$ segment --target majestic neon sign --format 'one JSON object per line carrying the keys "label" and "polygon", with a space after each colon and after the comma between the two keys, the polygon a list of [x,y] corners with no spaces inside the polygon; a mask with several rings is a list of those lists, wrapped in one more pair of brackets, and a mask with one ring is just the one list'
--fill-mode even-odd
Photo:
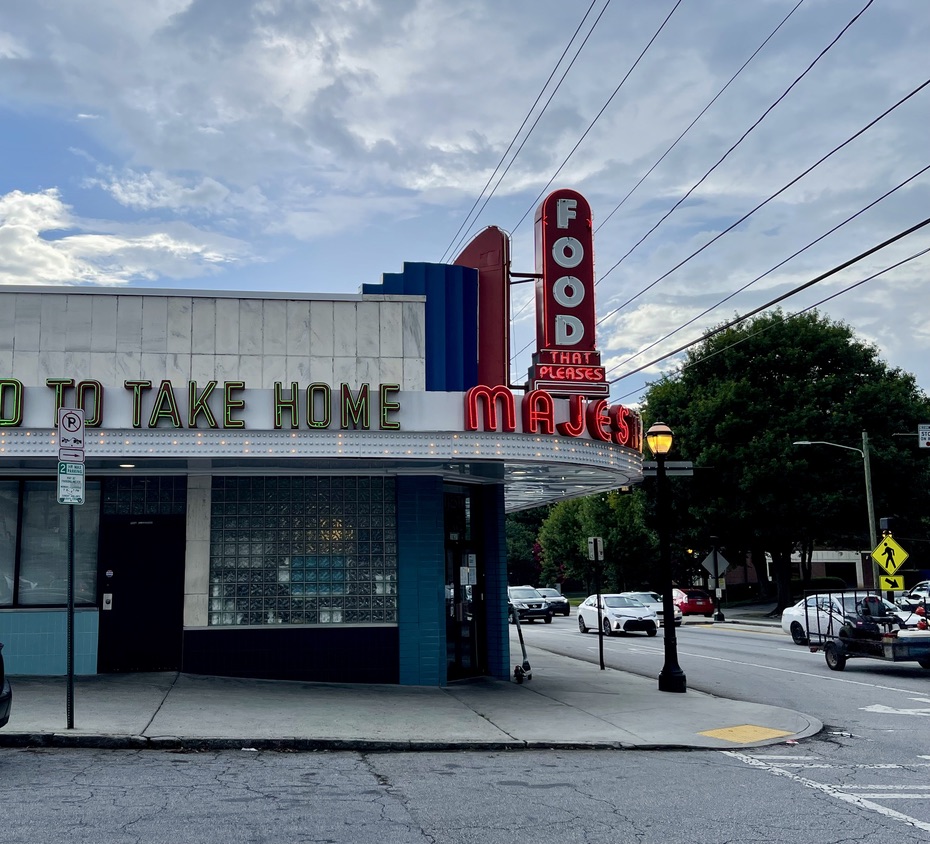
{"label": "majestic neon sign", "polygon": [[[642,424],[638,414],[622,405],[609,406],[607,400],[602,398],[589,401],[578,395],[569,396],[568,420],[557,422],[555,403],[550,393],[542,390],[532,390],[523,395],[520,405],[523,433],[540,434],[558,434],[569,437],[579,437],[586,431],[594,439],[642,451]],[[484,431],[516,432],[516,404],[513,392],[502,386],[493,387],[476,386],[465,393],[465,431],[478,431],[483,420]]]}
{"label": "majestic neon sign", "polygon": [[540,204],[536,216],[536,273],[542,276],[536,283],[537,347],[529,373],[530,389],[544,389],[556,395],[608,396],[609,388],[595,343],[593,225],[590,207],[584,197],[572,190],[562,189],[552,193]]}

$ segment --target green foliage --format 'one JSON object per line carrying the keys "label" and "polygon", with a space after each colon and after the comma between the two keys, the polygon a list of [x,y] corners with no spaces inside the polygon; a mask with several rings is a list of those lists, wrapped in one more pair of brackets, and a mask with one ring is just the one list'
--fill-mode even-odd
{"label": "green foliage", "polygon": [[540,528],[548,512],[549,507],[542,507],[509,514],[506,518],[505,528],[507,552],[508,582],[512,585],[540,585],[541,567],[541,550],[537,540]]}
{"label": "green foliage", "polygon": [[[680,546],[715,533],[731,548],[763,548],[771,553],[780,574],[779,603],[789,601],[788,556],[798,542],[867,549],[869,542],[862,457],[851,449],[862,448],[862,430],[868,430],[876,515],[898,514],[910,525],[926,531],[921,512],[928,487],[927,466],[912,443],[891,437],[893,433],[916,431],[918,422],[930,420],[930,404],[909,374],[887,368],[873,347],[858,341],[848,327],[811,312],[787,319],[779,312],[762,316],[717,334],[691,351],[680,377],[666,377],[649,388],[644,414],[648,420],[668,423],[676,435],[673,459],[692,460],[696,466],[694,481],[686,491],[676,488],[674,508],[681,518],[677,531]],[[843,451],[831,446],[793,446],[797,440],[821,440],[849,447]]]}

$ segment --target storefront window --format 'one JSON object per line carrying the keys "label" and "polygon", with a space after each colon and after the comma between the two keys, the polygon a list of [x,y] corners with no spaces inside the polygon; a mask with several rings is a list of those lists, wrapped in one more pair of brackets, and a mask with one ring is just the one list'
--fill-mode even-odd
{"label": "storefront window", "polygon": [[397,559],[395,485],[392,478],[340,477],[223,477],[213,479],[212,500],[209,624],[214,625],[329,624],[397,623]]}
{"label": "storefront window", "polygon": [[0,481],[0,606],[8,606],[12,604],[13,595],[19,486],[18,481]]}
{"label": "storefront window", "polygon": [[[27,481],[24,485],[23,517],[19,579],[19,606],[67,605],[68,537],[68,506],[57,503],[57,487],[55,481]],[[74,538],[75,604],[95,603],[96,598],[96,583],[100,490],[100,482],[87,482],[85,492],[85,504],[74,507]]]}

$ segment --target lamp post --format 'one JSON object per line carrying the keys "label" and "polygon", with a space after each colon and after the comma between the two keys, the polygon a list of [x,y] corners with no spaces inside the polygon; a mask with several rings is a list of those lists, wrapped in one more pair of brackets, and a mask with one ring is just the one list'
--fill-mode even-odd
{"label": "lamp post", "polygon": [[[863,429],[862,436],[862,449],[825,441],[796,441],[792,444],[796,446],[823,445],[859,452],[863,460],[866,498],[868,517],[870,548],[868,549],[870,553],[876,548],[878,543],[874,512],[871,478],[868,433]],[[876,564],[873,560],[872,567],[874,588],[878,588],[878,573]]]}
{"label": "lamp post", "polygon": [[686,693],[686,675],[678,664],[676,627],[674,621],[674,607],[668,527],[668,496],[665,460],[673,444],[674,437],[670,428],[663,423],[656,423],[650,427],[645,436],[649,449],[656,458],[657,468],[656,474],[657,486],[656,502],[659,528],[659,551],[663,590],[664,646],[665,662],[658,678],[659,691]]}

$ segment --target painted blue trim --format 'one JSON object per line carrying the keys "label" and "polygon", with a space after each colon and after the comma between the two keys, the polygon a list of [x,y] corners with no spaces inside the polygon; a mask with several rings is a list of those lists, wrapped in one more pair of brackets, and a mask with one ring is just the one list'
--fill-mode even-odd
{"label": "painted blue trim", "polygon": [[445,598],[444,578],[445,562],[444,527],[444,504],[442,479],[437,477],[397,477],[398,606],[399,658],[399,684],[404,685],[444,686],[446,682],[447,669],[446,660]]}
{"label": "painted blue trim", "polygon": [[[63,608],[43,610],[5,610],[0,613],[0,639],[4,644],[3,657],[7,674],[29,676],[54,676],[67,674],[67,611]],[[75,609],[74,622],[74,671],[79,675],[97,674],[98,610],[94,609]]]}
{"label": "painted blue trim", "polygon": [[361,291],[365,294],[422,295],[426,296],[425,315],[425,346],[426,390],[431,391],[464,391],[477,383],[478,329],[478,271],[471,268],[441,264],[405,262],[403,273],[383,274],[381,284],[364,284]]}

